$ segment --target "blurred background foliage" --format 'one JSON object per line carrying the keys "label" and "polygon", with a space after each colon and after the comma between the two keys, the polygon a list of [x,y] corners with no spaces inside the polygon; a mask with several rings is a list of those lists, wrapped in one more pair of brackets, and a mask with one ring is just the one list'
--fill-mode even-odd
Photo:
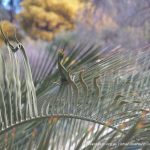
{"label": "blurred background foliage", "polygon": [[[128,48],[134,48],[144,44],[149,43],[150,39],[150,0],[123,0],[118,2],[117,0],[111,0],[107,1],[103,0],[72,0],[71,2],[68,0],[10,0],[0,0],[0,19],[9,21],[8,26],[13,23],[18,28],[17,33],[23,37],[22,40],[29,36],[33,40],[51,41],[62,36],[65,41],[68,39],[69,40],[75,35],[82,38],[91,37],[95,39],[104,46],[114,44],[120,44]],[[67,36],[70,35],[70,37]]]}
{"label": "blurred background foliage", "polygon": [[55,35],[55,34],[64,30],[74,29],[75,21],[79,11],[83,6],[83,3],[79,0],[72,0],[70,4],[68,0],[60,0],[62,1],[56,0],[26,0],[21,3],[21,4],[23,8],[23,11],[18,14],[17,17],[20,23],[23,28],[31,37],[35,38],[39,38],[45,40],[51,40]]}

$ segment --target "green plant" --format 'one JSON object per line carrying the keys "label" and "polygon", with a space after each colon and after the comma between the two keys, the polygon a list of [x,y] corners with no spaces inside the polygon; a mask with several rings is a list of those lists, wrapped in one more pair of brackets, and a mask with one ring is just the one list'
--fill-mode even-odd
{"label": "green plant", "polygon": [[[24,48],[22,44],[16,39],[16,45],[12,45],[1,29],[1,32],[8,50],[1,54],[2,81],[0,87],[0,149],[16,150],[31,149],[46,150],[46,149],[83,150],[101,149],[105,150],[110,149],[121,149],[128,148],[129,141],[133,145],[136,143],[149,143],[149,138],[145,132],[149,133],[149,91],[148,93],[150,83],[149,80],[149,45],[143,48],[134,51],[126,50],[119,46],[114,48],[107,48],[100,51],[100,46],[90,44],[82,42],[72,47],[72,50],[66,46],[56,42],[49,47],[49,54],[43,57],[43,67],[37,68],[31,72],[29,61]],[[49,66],[45,67],[50,55],[52,60]],[[139,146],[146,149],[147,144]],[[11,68],[11,74],[8,74],[8,68]],[[23,62],[23,66],[20,67],[20,62]],[[6,53],[7,61],[4,57]]]}

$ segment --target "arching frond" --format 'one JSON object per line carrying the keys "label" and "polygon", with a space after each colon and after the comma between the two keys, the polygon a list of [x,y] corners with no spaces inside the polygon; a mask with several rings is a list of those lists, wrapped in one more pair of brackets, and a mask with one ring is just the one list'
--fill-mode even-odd
{"label": "arching frond", "polygon": [[[150,85],[149,78],[149,55],[150,57],[149,45],[143,48],[134,51],[124,49],[120,46],[113,48],[108,48],[102,51],[99,46],[93,45],[79,45],[72,48],[72,51],[68,49],[66,44],[64,48],[61,44],[52,52],[53,46],[52,44],[49,51],[42,54],[43,64],[38,69],[30,68],[30,64],[23,45],[16,39],[16,47],[12,45],[1,29],[1,31],[7,47],[7,51],[1,54],[0,59],[3,79],[0,84],[0,136],[1,140],[0,145],[0,149],[61,149],[83,149],[101,149],[105,150],[110,149],[123,149],[129,145],[122,145],[131,141],[131,145],[138,142],[150,142],[145,131],[149,132],[149,89]],[[7,61],[4,57],[5,53],[7,57]],[[20,75],[20,70],[23,74],[23,76]],[[10,73],[7,72],[11,69]],[[47,61],[49,62],[47,66]]]}

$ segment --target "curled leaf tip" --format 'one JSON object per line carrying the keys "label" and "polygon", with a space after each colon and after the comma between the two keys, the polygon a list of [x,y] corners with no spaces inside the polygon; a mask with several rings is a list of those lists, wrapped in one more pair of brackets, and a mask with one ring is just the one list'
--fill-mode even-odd
{"label": "curled leaf tip", "polygon": [[58,58],[60,58],[62,60],[64,57],[64,50],[62,49],[61,48],[58,52]]}
{"label": "curled leaf tip", "polygon": [[84,72],[85,74],[85,69],[81,69],[83,70],[80,70],[80,71],[81,76]]}
{"label": "curled leaf tip", "polygon": [[67,70],[68,74],[72,73],[71,72],[71,69],[70,68]]}
{"label": "curled leaf tip", "polygon": [[96,80],[100,78],[100,76],[96,76],[94,79]]}
{"label": "curled leaf tip", "polygon": [[59,53],[60,53],[64,54],[64,49],[59,49]]}
{"label": "curled leaf tip", "polygon": [[0,29],[2,36],[3,39],[6,45],[8,45],[12,51],[13,52],[19,51],[17,50],[19,49],[18,46],[16,47],[14,47],[10,42],[8,38],[4,33],[1,25],[0,24]]}

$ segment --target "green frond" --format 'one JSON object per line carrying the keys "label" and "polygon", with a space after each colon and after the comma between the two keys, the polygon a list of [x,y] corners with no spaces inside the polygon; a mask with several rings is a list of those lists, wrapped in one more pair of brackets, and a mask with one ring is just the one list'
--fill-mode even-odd
{"label": "green frond", "polygon": [[[17,50],[14,51],[15,46],[9,41],[1,29],[7,47],[7,51],[0,54],[1,70],[3,79],[0,84],[0,149],[39,149],[63,149],[88,150],[101,149],[105,150],[110,149],[122,149],[128,146],[120,144],[131,142],[131,144],[141,141],[149,142],[149,138],[144,131],[149,131],[149,89],[150,85],[149,62],[149,55],[150,57],[149,47],[133,51],[124,49],[119,46],[102,50],[96,45],[86,45],[82,44],[72,47],[65,45],[65,47],[60,45],[54,50],[52,42],[49,51],[49,55],[42,56],[43,60],[42,67],[35,69],[30,68],[30,61],[22,44],[16,39]],[[46,67],[46,63],[51,57],[50,64]],[[3,57],[8,52],[7,59]],[[21,77],[21,71],[24,75]],[[59,50],[63,47],[63,51]],[[112,145],[108,143],[114,143]]]}

